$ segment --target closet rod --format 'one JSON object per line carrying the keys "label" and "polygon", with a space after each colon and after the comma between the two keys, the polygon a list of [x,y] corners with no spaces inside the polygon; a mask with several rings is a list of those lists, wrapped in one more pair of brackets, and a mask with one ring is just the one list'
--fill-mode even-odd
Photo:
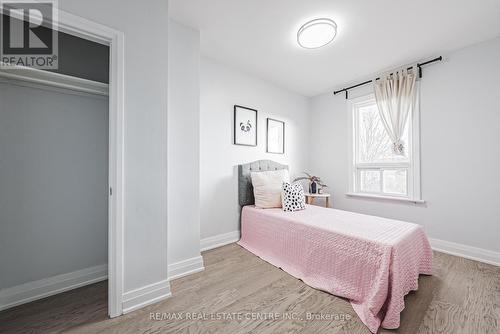
{"label": "closet rod", "polygon": [[[367,80],[367,81],[354,85],[347,87],[337,91],[334,91],[334,95],[336,95],[342,92],[345,92],[345,96],[347,100],[348,98],[348,91],[354,88],[356,88],[370,83],[374,81],[372,80]],[[438,61],[442,61],[443,60],[442,56],[440,56],[435,58],[421,63],[417,63],[419,78],[422,78],[422,66],[430,64]],[[414,67],[412,66],[407,68],[409,69],[408,70],[412,69]],[[374,80],[376,80],[380,79],[379,77]]]}

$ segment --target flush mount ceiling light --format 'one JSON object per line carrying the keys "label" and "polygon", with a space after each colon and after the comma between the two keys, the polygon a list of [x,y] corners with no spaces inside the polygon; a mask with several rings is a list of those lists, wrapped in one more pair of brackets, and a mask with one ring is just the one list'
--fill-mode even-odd
{"label": "flush mount ceiling light", "polygon": [[337,24],[333,20],[325,18],[321,18],[312,20],[306,23],[298,30],[297,35],[297,41],[300,46],[307,49],[313,49],[322,47],[332,42],[335,37],[337,33]]}

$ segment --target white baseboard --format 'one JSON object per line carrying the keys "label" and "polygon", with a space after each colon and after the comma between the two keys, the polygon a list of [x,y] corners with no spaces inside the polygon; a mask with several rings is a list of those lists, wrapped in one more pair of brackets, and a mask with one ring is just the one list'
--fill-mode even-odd
{"label": "white baseboard", "polygon": [[205,251],[223,246],[232,243],[237,242],[240,238],[240,231],[235,231],[227,233],[218,235],[202,239],[200,243],[200,245],[201,251]]}
{"label": "white baseboard", "polygon": [[155,283],[130,291],[123,294],[123,314],[129,313],[154,303],[158,302],[167,298],[171,296],[170,285],[169,280],[165,280]]}
{"label": "white baseboard", "polygon": [[204,265],[202,255],[195,257],[168,265],[168,272],[169,280],[172,280],[202,271],[204,270]]}
{"label": "white baseboard", "polygon": [[104,264],[76,271],[22,284],[12,287],[0,290],[0,311],[19,305],[57,294],[63,292],[80,287],[102,281],[107,279],[107,264]]}
{"label": "white baseboard", "polygon": [[497,266],[500,266],[500,253],[498,252],[483,249],[447,241],[437,239],[429,238],[430,242],[433,249],[437,251],[481,262]]}

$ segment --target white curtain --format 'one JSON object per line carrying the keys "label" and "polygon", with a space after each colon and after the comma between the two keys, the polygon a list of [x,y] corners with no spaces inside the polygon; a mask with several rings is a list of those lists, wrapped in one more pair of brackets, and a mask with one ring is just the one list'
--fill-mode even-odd
{"label": "white curtain", "polygon": [[409,116],[415,105],[416,95],[416,79],[418,71],[416,65],[411,70],[403,69],[394,73],[388,74],[374,81],[374,87],[375,97],[381,120],[389,137],[393,143],[393,150],[395,154],[401,155],[405,155],[405,144],[401,139]]}

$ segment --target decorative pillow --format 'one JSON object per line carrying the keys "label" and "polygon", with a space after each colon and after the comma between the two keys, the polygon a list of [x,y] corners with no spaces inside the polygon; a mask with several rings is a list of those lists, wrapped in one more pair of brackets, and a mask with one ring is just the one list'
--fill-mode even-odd
{"label": "decorative pillow", "polygon": [[282,206],[281,194],[283,182],[289,182],[289,175],[288,170],[285,169],[281,170],[260,172],[252,172],[251,175],[252,182],[255,200],[255,206],[259,208],[278,208]]}
{"label": "decorative pillow", "polygon": [[283,210],[289,212],[301,210],[305,210],[305,197],[303,188],[301,184],[297,182],[298,183],[283,183],[282,200],[282,204]]}

